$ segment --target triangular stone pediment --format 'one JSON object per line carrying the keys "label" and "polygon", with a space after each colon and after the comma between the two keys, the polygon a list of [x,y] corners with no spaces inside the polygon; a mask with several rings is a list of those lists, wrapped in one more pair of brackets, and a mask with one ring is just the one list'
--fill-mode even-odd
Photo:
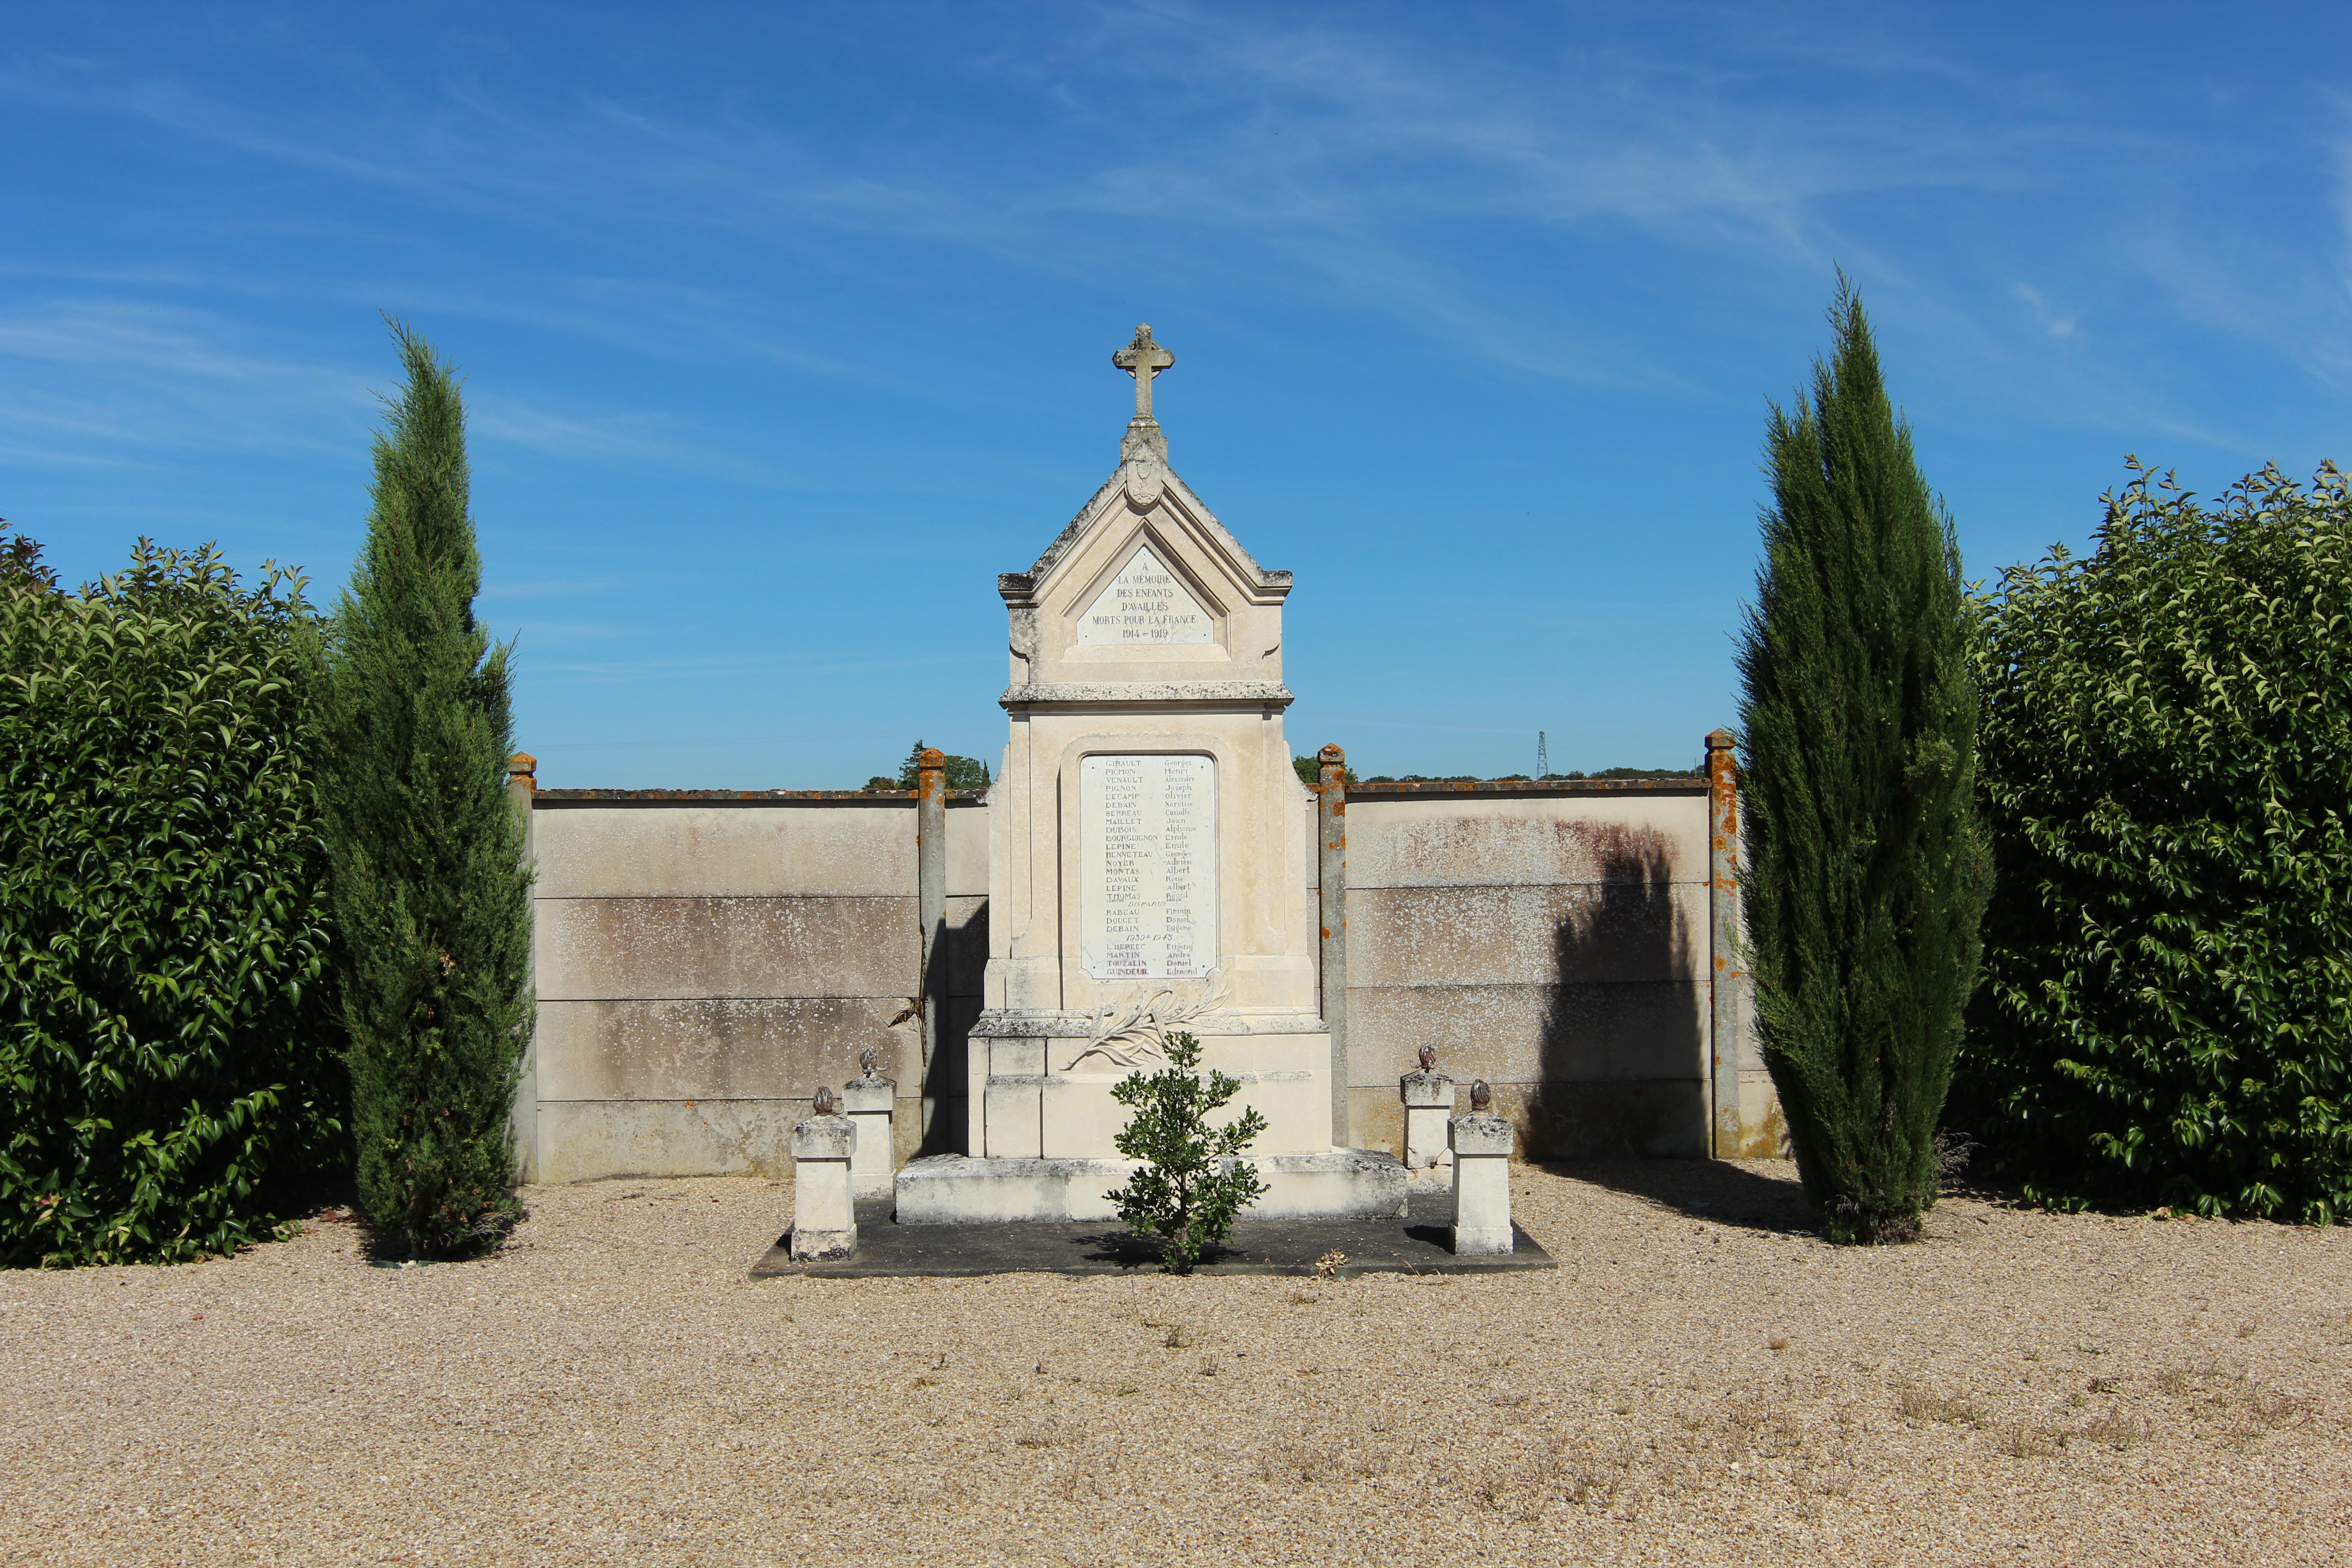
{"label": "triangular stone pediment", "polygon": [[1200,602],[1183,578],[1163,562],[1149,539],[1140,543],[1078,615],[1075,645],[1122,647],[1203,645],[1216,641],[1215,616]]}

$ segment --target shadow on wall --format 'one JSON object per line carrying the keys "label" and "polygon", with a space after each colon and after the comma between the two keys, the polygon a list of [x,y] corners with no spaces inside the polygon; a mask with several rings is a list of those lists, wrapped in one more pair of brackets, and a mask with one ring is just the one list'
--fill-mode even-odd
{"label": "shadow on wall", "polygon": [[[1693,948],[1706,937],[1704,911],[1694,920],[1676,896],[1671,838],[1655,828],[1595,825],[1590,842],[1598,872],[1553,935],[1556,969],[1540,1035],[1538,1077],[1525,1104],[1529,1157],[1586,1159],[1638,1156],[1705,1157],[1708,1120],[1703,961]],[[1702,881],[1681,885],[1705,897]]]}
{"label": "shadow on wall", "polygon": [[988,909],[985,898],[950,897],[945,931],[932,950],[929,971],[924,978],[925,993],[939,1010],[938,1047],[921,1090],[935,1108],[931,1123],[918,1145],[921,1155],[968,1152],[968,1037],[982,1008],[982,984],[988,952]]}

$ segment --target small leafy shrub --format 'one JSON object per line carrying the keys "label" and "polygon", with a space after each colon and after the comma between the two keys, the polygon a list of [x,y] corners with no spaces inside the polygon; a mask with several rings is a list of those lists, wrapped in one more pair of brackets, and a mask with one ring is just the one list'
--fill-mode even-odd
{"label": "small leafy shrub", "polygon": [[2109,498],[2095,553],[2011,569],[1988,602],[1981,668],[1980,796],[2000,870],[1958,1101],[1994,1161],[2045,1205],[2155,1204],[2329,1223],[2352,1212],[2352,490],[2330,465],[2307,491],[2270,468],[2206,505],[2133,461],[2131,482]]}
{"label": "small leafy shrub", "polygon": [[67,595],[18,540],[0,574],[0,1262],[10,1266],[184,1260],[270,1236],[289,1181],[346,1159],[325,866],[313,794],[318,749],[317,626],[297,578],[270,568],[247,590],[210,547],[185,554],[139,542],[128,571]]}
{"label": "small leafy shrub", "polygon": [[1135,1111],[1114,1142],[1121,1155],[1147,1163],[1127,1184],[1107,1194],[1133,1235],[1161,1238],[1164,1270],[1189,1274],[1205,1248],[1226,1238],[1237,1212],[1267,1191],[1253,1166],[1235,1158],[1268,1124],[1262,1114],[1251,1108],[1222,1128],[1210,1126],[1209,1116],[1227,1104],[1240,1088],[1238,1080],[1213,1069],[1204,1077],[1198,1071],[1201,1048],[1193,1035],[1179,1031],[1166,1036],[1168,1068],[1155,1074],[1136,1073],[1112,1088],[1114,1098]]}

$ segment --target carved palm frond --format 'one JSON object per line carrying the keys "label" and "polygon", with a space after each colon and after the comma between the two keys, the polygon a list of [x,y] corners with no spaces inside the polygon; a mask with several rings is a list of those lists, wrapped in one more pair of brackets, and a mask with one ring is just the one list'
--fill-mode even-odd
{"label": "carved palm frond", "polygon": [[1180,1001],[1173,987],[1140,994],[1123,1006],[1109,1004],[1097,1009],[1092,1020],[1091,1041],[1063,1070],[1071,1070],[1088,1056],[1099,1054],[1114,1066],[1134,1069],[1165,1058],[1165,1038],[1169,1029],[1223,1018],[1219,1010],[1230,996],[1220,971],[1213,970],[1205,978],[1199,994]]}

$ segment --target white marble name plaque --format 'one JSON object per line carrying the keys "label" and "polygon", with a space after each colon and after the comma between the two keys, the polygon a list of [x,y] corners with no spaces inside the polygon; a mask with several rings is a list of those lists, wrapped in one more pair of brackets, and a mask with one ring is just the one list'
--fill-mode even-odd
{"label": "white marble name plaque", "polygon": [[1205,644],[1214,641],[1213,621],[1178,576],[1160,563],[1148,545],[1139,549],[1080,616],[1076,641],[1079,646]]}
{"label": "white marble name plaque", "polygon": [[1081,965],[1097,980],[1202,977],[1215,967],[1217,922],[1214,763],[1201,755],[1121,754],[1085,756],[1079,765],[1079,834],[1081,844]]}

